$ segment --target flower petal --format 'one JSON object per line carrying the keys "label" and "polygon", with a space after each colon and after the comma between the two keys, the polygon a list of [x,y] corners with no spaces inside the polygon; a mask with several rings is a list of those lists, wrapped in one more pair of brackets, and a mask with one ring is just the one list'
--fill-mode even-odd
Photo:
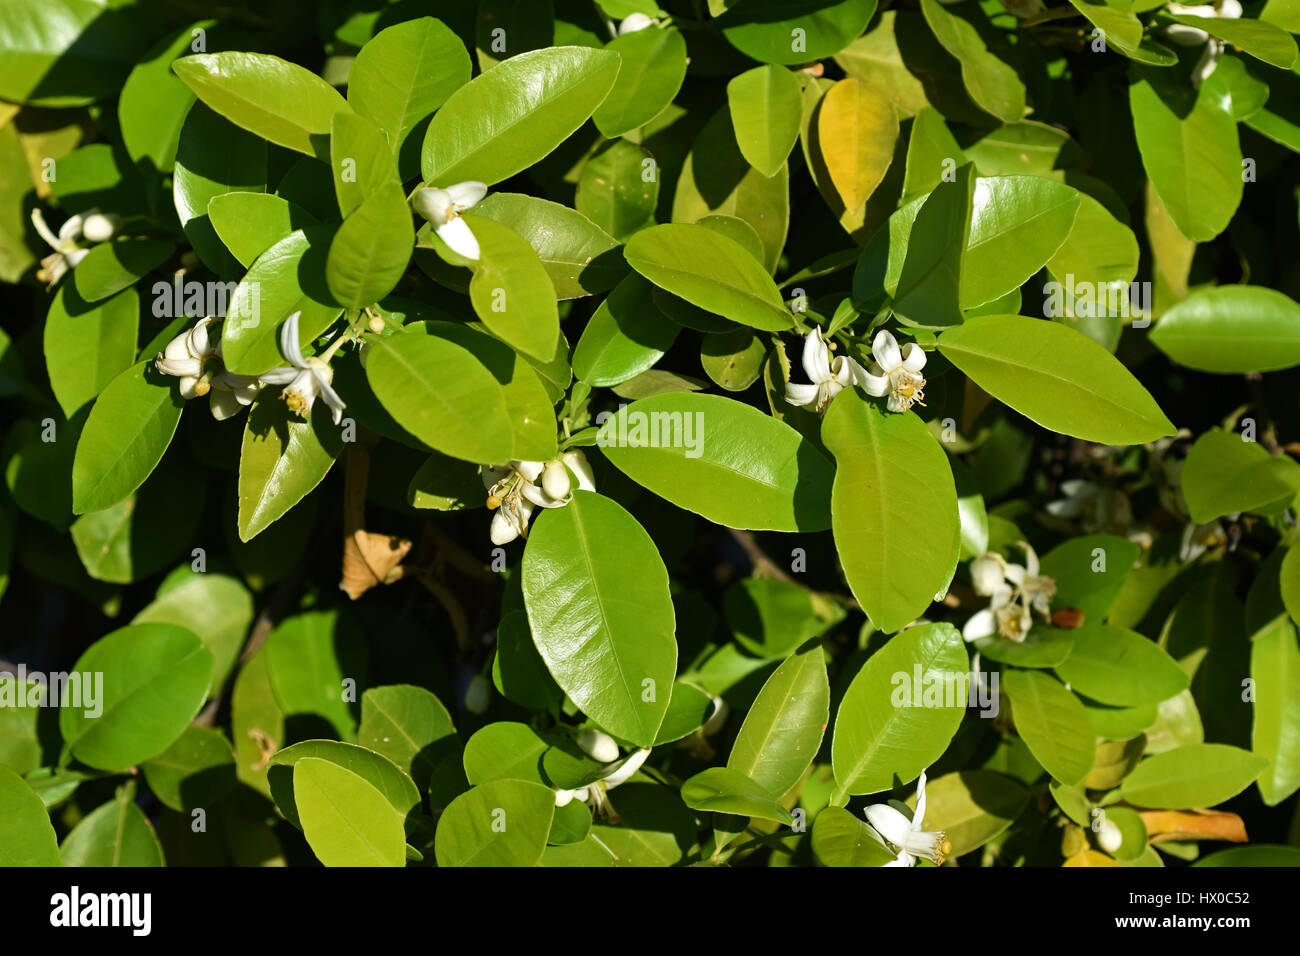
{"label": "flower petal", "polygon": [[996,622],[993,610],[989,608],[985,608],[972,616],[963,627],[962,634],[965,641],[969,642],[992,636],[996,631]]}
{"label": "flower petal", "polygon": [[872,357],[886,373],[891,372],[902,363],[902,355],[895,337],[888,330],[880,329],[873,340],[872,349]]}
{"label": "flower petal", "polygon": [[445,191],[451,200],[461,210],[472,207],[484,198],[488,191],[487,185],[479,181],[465,181],[447,187]]}
{"label": "flower petal", "polygon": [[457,217],[437,227],[436,231],[440,238],[456,253],[469,260],[479,260],[481,253],[479,244],[468,224],[461,218]]}
{"label": "flower petal", "polygon": [[825,381],[830,377],[829,362],[829,351],[823,338],[820,328],[814,327],[812,331],[806,336],[801,358],[803,369],[812,383],[819,383]]}
{"label": "flower petal", "polygon": [[902,364],[905,369],[914,373],[919,372],[926,365],[927,355],[916,343],[908,343],[902,350]]}
{"label": "flower petal", "polygon": [[268,371],[259,376],[259,381],[265,385],[285,385],[293,381],[300,373],[299,369],[283,366]]}
{"label": "flower petal", "polygon": [[865,810],[866,819],[874,829],[890,843],[901,848],[912,831],[912,823],[898,810],[887,804],[876,804],[868,806]]}
{"label": "flower petal", "polygon": [[214,388],[209,392],[210,400],[209,404],[211,413],[214,419],[218,421],[224,421],[238,413],[243,406],[239,401],[235,392],[223,389]]}
{"label": "flower petal", "polygon": [[813,406],[817,403],[820,386],[815,384],[788,383],[786,387],[785,398],[788,403],[798,406]]}
{"label": "flower petal", "polygon": [[299,343],[299,324],[300,312],[294,312],[286,320],[280,331],[280,344],[281,352],[289,363],[296,368],[301,369],[307,367]]}

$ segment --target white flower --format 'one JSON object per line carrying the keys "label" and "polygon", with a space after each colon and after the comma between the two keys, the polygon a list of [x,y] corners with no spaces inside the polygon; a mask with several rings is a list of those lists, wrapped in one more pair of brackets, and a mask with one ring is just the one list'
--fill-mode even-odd
{"label": "white flower", "polygon": [[467,259],[476,260],[480,259],[480,248],[478,242],[470,228],[461,217],[462,213],[482,200],[487,193],[487,185],[478,181],[466,181],[445,188],[427,187],[417,190],[412,200],[412,204],[418,213],[433,225],[438,236],[455,252]]}
{"label": "white flower", "polygon": [[41,268],[37,273],[37,279],[46,283],[48,289],[53,288],[65,274],[82,260],[89,250],[79,246],[77,241],[83,238],[83,230],[86,219],[98,215],[98,210],[91,210],[84,214],[72,216],[64,222],[56,235],[47,225],[39,208],[33,208],[31,212],[31,222],[42,239],[55,251],[41,260]]}
{"label": "white flower", "polygon": [[651,751],[650,747],[636,751],[609,773],[600,779],[584,787],[573,789],[556,789],[555,794],[556,808],[566,806],[575,799],[588,803],[593,809],[608,815],[608,805],[606,792],[619,786],[633,776],[641,768]]}
{"label": "white flower", "polygon": [[907,411],[914,404],[924,405],[924,388],[926,383],[920,372],[928,360],[925,353],[916,343],[910,343],[901,349],[891,333],[883,329],[877,332],[872,344],[872,355],[874,360],[869,369],[863,370],[859,367],[858,383],[869,395],[880,396],[888,394],[887,408],[894,412]]}
{"label": "white flower", "polygon": [[339,425],[345,404],[331,386],[333,372],[327,360],[316,356],[304,358],[299,345],[299,311],[290,315],[281,329],[280,344],[282,353],[291,366],[274,369],[260,376],[261,383],[269,385],[288,385],[281,394],[292,414],[307,420],[316,397],[320,395],[331,409],[334,424]]}
{"label": "white flower", "polygon": [[176,336],[155,359],[155,367],[160,373],[177,377],[180,394],[186,400],[208,394],[210,411],[215,419],[220,421],[231,417],[254,400],[261,384],[257,377],[233,374],[225,370],[221,363],[219,342],[214,339],[210,327],[214,320],[210,317],[199,320],[191,329]]}
{"label": "white flower", "polygon": [[822,336],[820,328],[815,327],[806,336],[802,354],[802,365],[811,382],[807,384],[787,383],[785,397],[789,404],[811,408],[820,413],[843,388],[851,386],[859,373],[863,373],[861,366],[850,357],[841,355],[832,359],[828,348]]}
{"label": "white flower", "polygon": [[655,20],[646,14],[638,12],[633,12],[621,22],[618,28],[618,35],[620,36],[646,29],[655,25]]}
{"label": "white flower", "polygon": [[1108,819],[1102,819],[1097,831],[1097,841],[1099,846],[1108,853],[1113,854],[1122,846],[1123,838],[1120,828],[1112,821]]}
{"label": "white flower", "polygon": [[85,240],[94,243],[99,243],[107,241],[113,238],[121,228],[123,221],[121,216],[114,214],[104,214],[93,211],[85,215],[82,225],[82,235]]}
{"label": "white flower", "polygon": [[595,491],[594,475],[583,453],[573,449],[548,462],[511,460],[506,466],[483,466],[482,479],[489,492],[487,506],[495,511],[490,528],[492,544],[500,546],[527,535],[528,524],[533,507],[554,508],[567,504],[572,498],[571,470],[582,490]]}
{"label": "white flower", "polygon": [[999,555],[989,553],[977,558],[971,565],[972,582],[977,593],[991,597],[989,607],[976,613],[967,621],[962,631],[965,641],[974,641],[997,634],[1013,642],[1023,642],[1032,625],[1031,610],[1037,611],[1046,620],[1050,620],[1050,605],[1056,593],[1056,581],[1052,578],[1040,575],[1038,556],[1027,542],[1018,542],[1026,553],[1026,564],[1022,566],[1004,561]]}
{"label": "white flower", "polygon": [[[1184,563],[1190,563],[1194,561],[1208,550],[1222,546],[1228,539],[1218,518],[1206,524],[1190,523],[1184,526],[1180,544],[1180,560]],[[1235,520],[1235,516],[1229,516],[1231,520]]]}
{"label": "white flower", "polygon": [[885,866],[912,867],[919,856],[940,866],[951,851],[951,845],[944,831],[926,831],[922,829],[926,810],[926,775],[924,771],[920,774],[916,795],[916,807],[911,820],[894,807],[887,804],[877,804],[866,807],[865,814],[867,821],[882,840],[896,855],[896,859]]}
{"label": "white flower", "polygon": [[[1181,46],[1194,46],[1205,44],[1205,48],[1191,75],[1193,86],[1199,88],[1200,84],[1213,73],[1225,48],[1224,41],[1210,36],[1208,32],[1198,27],[1174,22],[1165,28],[1165,37]],[[1243,12],[1239,0],[1221,0],[1218,7],[1208,4],[1190,6],[1171,2],[1167,8],[1169,13],[1206,18],[1240,18]]]}

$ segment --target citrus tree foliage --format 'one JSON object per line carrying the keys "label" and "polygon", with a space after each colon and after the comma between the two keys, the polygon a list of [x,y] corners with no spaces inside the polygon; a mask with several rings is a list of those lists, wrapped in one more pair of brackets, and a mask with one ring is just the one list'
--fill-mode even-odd
{"label": "citrus tree foliage", "polygon": [[1300,4],[1285,0],[1180,5],[1159,0],[519,0],[201,4],[146,0],[6,0],[0,7],[0,274],[12,287],[0,330],[4,483],[0,528],[0,862],[51,865],[1066,865],[1271,864],[1300,862],[1300,612],[1297,202]]}

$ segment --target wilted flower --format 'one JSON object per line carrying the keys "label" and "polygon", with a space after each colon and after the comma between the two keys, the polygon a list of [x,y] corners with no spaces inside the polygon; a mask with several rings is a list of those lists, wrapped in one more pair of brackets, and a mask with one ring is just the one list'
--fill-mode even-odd
{"label": "wilted flower", "polygon": [[432,224],[439,237],[455,252],[467,259],[476,260],[480,259],[480,247],[471,229],[461,216],[464,211],[481,201],[487,193],[487,185],[478,181],[466,181],[445,188],[427,187],[417,190],[412,200],[412,205],[418,213]]}
{"label": "wilted flower", "polygon": [[567,504],[572,498],[571,470],[582,490],[595,491],[594,476],[583,453],[573,449],[548,462],[526,461],[512,461],[501,467],[484,466],[481,477],[489,493],[486,505],[495,512],[491,524],[490,535],[493,545],[504,545],[518,537],[527,537],[528,523],[533,507],[554,508]]}
{"label": "wilted flower", "polygon": [[926,772],[921,772],[916,793],[916,808],[910,820],[900,811],[889,804],[877,804],[866,807],[865,813],[868,823],[886,846],[896,854],[896,859],[884,866],[910,867],[914,865],[917,858],[924,858],[940,866],[951,851],[951,844],[944,831],[924,831],[923,826],[926,809]]}
{"label": "wilted flower", "polygon": [[851,357],[841,355],[831,358],[829,349],[822,336],[820,328],[815,327],[806,336],[802,354],[802,366],[810,380],[810,384],[787,383],[785,397],[789,404],[811,408],[818,412],[822,411],[842,389],[851,385],[857,375],[864,370]]}
{"label": "wilted flower", "polygon": [[928,359],[925,353],[916,343],[910,343],[901,349],[891,333],[883,329],[877,332],[872,344],[873,363],[865,371],[859,366],[858,384],[870,395],[881,396],[888,394],[887,408],[894,412],[907,411],[914,404],[924,405],[924,388],[927,381],[919,374]]}
{"label": "wilted flower", "polygon": [[280,345],[282,353],[290,363],[290,367],[277,368],[263,374],[260,379],[264,385],[288,385],[281,393],[291,413],[303,419],[308,419],[316,397],[320,395],[331,409],[334,424],[339,425],[345,404],[331,386],[333,371],[328,362],[328,354],[324,357],[315,356],[304,358],[299,345],[299,311],[289,316],[281,330]]}

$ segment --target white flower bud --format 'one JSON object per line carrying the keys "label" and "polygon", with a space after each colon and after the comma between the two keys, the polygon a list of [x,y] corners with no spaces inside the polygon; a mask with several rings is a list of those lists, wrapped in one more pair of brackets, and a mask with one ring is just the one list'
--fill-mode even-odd
{"label": "white flower bud", "polygon": [[638,12],[634,12],[624,19],[617,30],[620,36],[639,31],[653,26],[655,22],[651,17],[643,13]]}
{"label": "white flower bud", "polygon": [[1004,580],[1004,569],[1001,561],[995,556],[991,554],[984,554],[972,561],[970,567],[970,573],[973,587],[976,593],[983,596],[990,596]]}
{"label": "white flower bud", "polygon": [[564,500],[569,495],[571,484],[567,469],[561,460],[553,460],[546,465],[541,476],[541,481],[543,490],[547,496],[554,500]]}
{"label": "white flower bud", "polygon": [[595,760],[604,763],[609,763],[619,758],[619,748],[613,738],[601,731],[589,728],[580,732],[577,737],[577,742],[580,748]]}
{"label": "white flower bud", "polygon": [[1112,854],[1120,848],[1123,842],[1122,834],[1118,826],[1109,819],[1104,819],[1099,826],[1097,837],[1099,846],[1108,853]]}
{"label": "white flower bud", "polygon": [[96,213],[86,217],[82,225],[82,235],[88,241],[97,243],[107,241],[112,238],[120,230],[123,221],[121,215]]}

